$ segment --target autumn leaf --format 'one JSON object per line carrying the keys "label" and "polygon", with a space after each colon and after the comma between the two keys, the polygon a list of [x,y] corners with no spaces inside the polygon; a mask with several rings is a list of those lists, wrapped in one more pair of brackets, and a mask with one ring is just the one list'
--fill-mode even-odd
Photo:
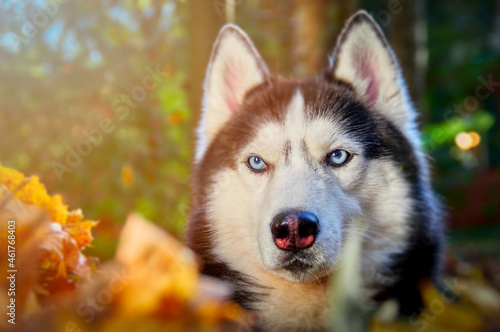
{"label": "autumn leaf", "polygon": [[[183,331],[213,329],[218,330],[218,326],[236,325],[244,311],[237,305],[228,301],[229,289],[225,283],[200,275],[198,261],[193,252],[164,230],[136,215],[131,215],[127,220],[121,233],[115,259],[101,268],[92,283],[81,292],[82,302],[87,298],[96,298],[104,292],[109,292],[111,301],[105,305],[100,303],[104,309],[100,313],[105,321],[102,331],[139,328],[145,325],[160,323],[159,327],[151,328],[152,331],[171,330]],[[100,320],[98,318],[92,325],[92,329],[101,327]],[[122,285],[116,290],[113,283]]]}
{"label": "autumn leaf", "polygon": [[[70,296],[74,290],[78,281],[83,278],[89,278],[98,260],[89,258],[82,254],[81,250],[92,242],[91,230],[97,223],[93,221],[85,220],[80,209],[68,211],[68,207],[64,204],[60,195],[49,196],[37,176],[25,177],[22,173],[0,166],[0,186],[1,192],[0,199],[0,216],[5,215],[7,219],[14,219],[16,224],[16,232],[17,264],[25,264],[24,272],[31,271],[26,277],[27,283],[23,287],[27,294],[33,292],[41,303],[49,302],[61,296]],[[6,229],[2,229],[0,233],[1,237],[7,237]]]}

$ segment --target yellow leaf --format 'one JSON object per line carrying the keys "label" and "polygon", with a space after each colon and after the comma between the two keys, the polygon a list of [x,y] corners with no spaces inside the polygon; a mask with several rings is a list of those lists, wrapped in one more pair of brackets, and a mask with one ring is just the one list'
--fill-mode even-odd
{"label": "yellow leaf", "polygon": [[124,165],[122,168],[121,174],[122,176],[122,180],[125,185],[128,186],[132,185],[134,181],[134,173],[133,169],[131,165]]}

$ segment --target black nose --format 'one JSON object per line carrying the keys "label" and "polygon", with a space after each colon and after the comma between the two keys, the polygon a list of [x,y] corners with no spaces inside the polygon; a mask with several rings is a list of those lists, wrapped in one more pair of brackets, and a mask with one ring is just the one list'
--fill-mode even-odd
{"label": "black nose", "polygon": [[271,225],[271,232],[276,245],[283,250],[287,250],[296,251],[310,247],[314,243],[319,227],[319,222],[316,216],[312,213],[305,211],[291,211],[287,212],[281,213],[274,217]]}

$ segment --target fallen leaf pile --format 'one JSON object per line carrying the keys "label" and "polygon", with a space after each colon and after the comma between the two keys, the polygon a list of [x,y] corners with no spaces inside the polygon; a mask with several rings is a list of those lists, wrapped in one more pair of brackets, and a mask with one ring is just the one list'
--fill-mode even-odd
{"label": "fallen leaf pile", "polygon": [[[222,282],[200,275],[199,271],[200,265],[194,253],[161,228],[135,215],[129,217],[122,230],[115,258],[111,261],[98,265],[96,259],[83,255],[82,250],[92,242],[91,230],[98,223],[84,219],[81,210],[69,211],[59,195],[49,196],[37,177],[27,177],[16,171],[0,166],[0,217],[2,221],[15,220],[16,226],[16,302],[17,327],[25,331],[63,330],[68,331],[114,331],[135,330],[166,331],[232,331],[244,321],[244,312],[239,306],[228,301],[229,288]],[[3,271],[7,270],[7,252],[2,250],[0,256]],[[3,308],[8,302],[7,292],[1,292],[0,304]],[[0,233],[2,244],[8,238],[7,226]],[[13,328],[3,319],[0,323],[0,329]],[[7,289],[7,281],[1,280],[2,286]]]}
{"label": "fallen leaf pile", "polygon": [[117,252],[114,260],[103,265],[96,274],[92,282],[82,289],[76,300],[76,308],[71,319],[82,331],[130,331],[147,329],[151,331],[234,331],[244,318],[244,313],[239,306],[228,301],[229,289],[225,284],[199,274],[199,265],[195,256],[189,249],[159,227],[135,215],[131,215],[127,220],[120,236]]}
{"label": "fallen leaf pile", "polygon": [[[36,176],[26,177],[19,172],[5,167],[0,167],[0,215],[3,223],[0,232],[1,239],[7,239],[7,235],[15,235],[16,258],[10,269],[18,269],[20,278],[25,277],[28,284],[19,285],[17,296],[19,303],[24,305],[27,301],[31,308],[18,307],[20,312],[25,309],[34,311],[37,305],[45,305],[53,299],[62,296],[68,296],[75,288],[79,280],[90,277],[91,272],[95,265],[96,259],[87,257],[80,251],[92,241],[91,230],[97,223],[93,221],[84,220],[81,210],[68,211],[68,207],[64,205],[60,195],[49,196],[43,185]],[[14,220],[15,228],[8,234],[7,220]],[[2,263],[7,263],[7,251],[2,250],[0,256]]]}

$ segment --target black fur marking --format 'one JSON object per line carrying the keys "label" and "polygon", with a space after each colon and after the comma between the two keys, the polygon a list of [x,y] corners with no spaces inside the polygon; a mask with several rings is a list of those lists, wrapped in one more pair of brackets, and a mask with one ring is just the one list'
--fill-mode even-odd
{"label": "black fur marking", "polygon": [[[232,287],[232,293],[231,300],[239,304],[243,307],[250,310],[254,310],[254,304],[262,300],[266,287],[260,286],[249,277],[244,274],[230,268],[226,263],[220,262],[207,262],[204,267],[202,272],[207,275],[224,280],[230,283]],[[262,289],[262,292],[249,291],[250,286],[252,288]]]}
{"label": "black fur marking", "polygon": [[414,198],[410,225],[412,229],[407,250],[403,254],[394,255],[390,269],[391,273],[399,276],[398,280],[391,288],[381,291],[375,298],[381,301],[385,298],[394,297],[400,302],[400,313],[407,315],[419,313],[423,307],[423,303],[418,287],[420,281],[427,278],[434,282],[438,273],[441,258],[442,244],[441,232],[432,228],[437,224],[436,219],[441,217],[438,206],[436,206],[436,197],[426,197],[425,193],[431,193],[423,178],[417,157],[413,153],[414,149],[401,132],[390,121],[386,121],[378,128],[385,142],[385,148],[389,153],[394,162],[400,167],[403,175],[411,187],[410,197]]}
{"label": "black fur marking", "polygon": [[308,112],[309,118],[329,118],[333,121],[341,124],[343,129],[355,140],[364,146],[364,156],[369,159],[374,159],[389,156],[390,152],[385,146],[384,138],[380,134],[380,130],[384,123],[384,120],[358,100],[352,92],[344,88],[344,85],[336,85],[317,80],[314,85],[305,83],[301,87]]}

